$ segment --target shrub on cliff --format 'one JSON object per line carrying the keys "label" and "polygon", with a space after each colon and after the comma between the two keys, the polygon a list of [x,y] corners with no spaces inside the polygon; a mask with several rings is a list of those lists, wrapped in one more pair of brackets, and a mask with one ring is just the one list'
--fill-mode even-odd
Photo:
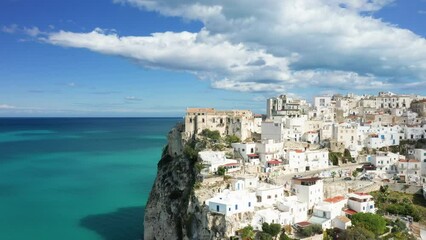
{"label": "shrub on cliff", "polygon": [[365,228],[365,229],[370,231],[377,235],[383,234],[385,232],[386,226],[386,220],[381,216],[376,214],[368,213],[357,213],[352,216],[352,222],[354,226]]}
{"label": "shrub on cliff", "polygon": [[238,137],[234,135],[229,135],[225,137],[225,141],[229,147],[230,146],[231,146],[232,143],[236,143],[241,142],[241,139]]}
{"label": "shrub on cliff", "polygon": [[216,130],[212,131],[209,129],[204,129],[201,133],[200,135],[216,141],[220,140],[221,138],[219,131]]}

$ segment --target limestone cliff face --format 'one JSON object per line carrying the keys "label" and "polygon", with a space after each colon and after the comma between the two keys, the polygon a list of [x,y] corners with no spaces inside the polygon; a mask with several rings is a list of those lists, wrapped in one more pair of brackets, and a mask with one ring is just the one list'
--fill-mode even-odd
{"label": "limestone cliff face", "polygon": [[[240,229],[239,223],[250,217],[245,214],[231,217],[227,217],[217,214],[210,214],[204,201],[214,193],[210,190],[210,196],[199,194],[202,192],[209,192],[208,187],[202,186],[201,188],[195,187],[197,180],[198,172],[195,166],[196,162],[185,157],[183,153],[183,147],[187,139],[183,134],[184,129],[183,125],[178,125],[168,134],[168,145],[163,154],[161,159],[158,164],[158,172],[147,203],[145,211],[144,224],[144,240],[175,239],[227,239],[234,234],[236,230]],[[215,192],[226,187],[226,183],[216,184]]]}

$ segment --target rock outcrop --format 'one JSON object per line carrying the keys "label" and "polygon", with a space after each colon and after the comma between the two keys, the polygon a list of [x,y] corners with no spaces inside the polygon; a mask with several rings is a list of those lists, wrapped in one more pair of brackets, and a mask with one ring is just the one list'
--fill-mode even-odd
{"label": "rock outcrop", "polygon": [[210,239],[228,239],[241,227],[240,224],[252,218],[250,213],[236,215],[227,217],[223,215],[209,213],[208,208],[205,204],[205,200],[213,196],[216,192],[221,191],[226,188],[227,183],[221,180],[209,185],[207,183],[201,184],[198,174],[196,157],[188,158],[184,153],[184,146],[189,141],[184,134],[184,126],[181,123],[171,130],[168,136],[168,145],[164,150],[161,159],[158,164],[158,172],[147,203],[145,211],[144,224],[144,240],[154,240],[193,239],[197,240]]}

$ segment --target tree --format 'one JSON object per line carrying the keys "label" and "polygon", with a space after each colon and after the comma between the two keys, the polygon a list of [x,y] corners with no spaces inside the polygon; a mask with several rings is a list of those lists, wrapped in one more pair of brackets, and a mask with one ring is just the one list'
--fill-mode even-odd
{"label": "tree", "polygon": [[270,225],[266,222],[265,221],[262,225],[262,231],[266,233],[269,233],[270,231]]}
{"label": "tree", "polygon": [[374,233],[364,228],[355,226],[350,228],[346,231],[346,235],[345,239],[348,240],[367,240],[376,239]]}
{"label": "tree", "polygon": [[356,170],[352,172],[352,175],[355,179],[358,175],[358,170],[357,172]]}
{"label": "tree", "polygon": [[218,175],[220,176],[224,176],[226,172],[226,169],[225,168],[221,166],[222,167],[218,167],[217,172]]}
{"label": "tree", "polygon": [[345,149],[344,151],[344,155],[343,153],[345,159],[350,160],[352,159],[351,153],[350,153],[349,149]]}
{"label": "tree", "polygon": [[226,135],[225,142],[229,145],[227,146],[231,146],[232,143],[236,143],[241,142],[241,139],[238,137],[234,135],[228,135],[227,137]]}
{"label": "tree", "polygon": [[287,236],[287,234],[283,231],[280,236],[279,240],[291,240],[291,238]]}
{"label": "tree", "polygon": [[333,179],[333,183],[334,181],[334,179],[336,175],[336,173],[337,172],[333,171],[332,170],[331,175]]}
{"label": "tree", "polygon": [[253,231],[253,227],[250,225],[247,226],[242,229],[242,231],[241,236],[243,240],[250,240],[254,239],[255,235],[255,232]]}
{"label": "tree", "polygon": [[282,229],[280,224],[275,224],[273,223],[269,225],[269,232],[266,233],[268,233],[273,237],[275,237],[280,233],[281,229]]}
{"label": "tree", "polygon": [[220,140],[221,136],[220,137],[220,132],[216,130],[212,131],[209,129],[204,129],[201,133],[202,136],[209,138],[213,140]]}
{"label": "tree", "polygon": [[263,232],[259,232],[257,238],[260,240],[272,240],[272,236],[270,234]]}
{"label": "tree", "polygon": [[381,216],[376,214],[368,213],[357,213],[353,215],[352,216],[352,224],[357,227],[365,228],[365,229],[370,231],[377,235],[380,235],[384,233],[386,228],[386,220]]}

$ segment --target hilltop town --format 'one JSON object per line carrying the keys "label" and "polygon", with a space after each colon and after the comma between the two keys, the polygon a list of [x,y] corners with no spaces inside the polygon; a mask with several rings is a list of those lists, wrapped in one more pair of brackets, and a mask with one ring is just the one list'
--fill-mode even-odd
{"label": "hilltop town", "polygon": [[[359,213],[390,214],[377,207],[371,191],[384,195],[390,189],[401,191],[410,187],[416,191],[426,182],[426,97],[414,95],[402,95],[381,91],[377,96],[352,94],[314,97],[313,104],[284,95],[267,99],[266,115],[259,115],[247,110],[218,110],[211,108],[187,108],[182,136],[186,145],[182,146],[183,154],[196,160],[199,173],[195,186],[195,193],[210,215],[222,215],[233,223],[226,226],[225,236],[237,239],[264,239],[282,234],[280,239],[318,237],[329,234],[329,239],[349,239],[350,231],[354,234],[353,221],[360,226]],[[406,228],[406,235],[402,239],[419,237],[419,232],[412,229],[413,217],[402,214],[402,220],[396,217]],[[270,232],[274,225],[280,225],[279,233]],[[375,232],[377,238],[381,234],[390,235],[387,231]],[[386,225],[391,230],[395,221]],[[395,215],[387,218],[395,220]]]}

